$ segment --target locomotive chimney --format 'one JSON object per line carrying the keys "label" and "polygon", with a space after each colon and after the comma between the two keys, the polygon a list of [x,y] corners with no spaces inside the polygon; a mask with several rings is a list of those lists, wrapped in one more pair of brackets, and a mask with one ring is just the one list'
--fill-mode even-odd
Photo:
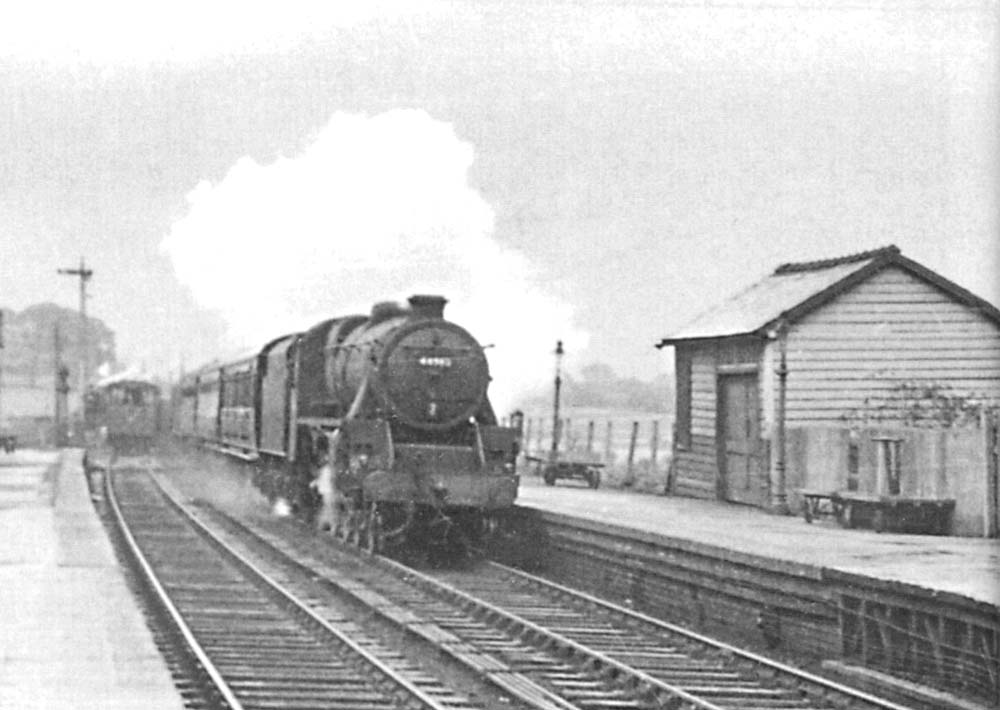
{"label": "locomotive chimney", "polygon": [[444,307],[448,300],[443,297],[435,295],[413,295],[408,300],[412,313],[415,317],[426,318],[434,318],[438,319],[443,318],[443,313]]}

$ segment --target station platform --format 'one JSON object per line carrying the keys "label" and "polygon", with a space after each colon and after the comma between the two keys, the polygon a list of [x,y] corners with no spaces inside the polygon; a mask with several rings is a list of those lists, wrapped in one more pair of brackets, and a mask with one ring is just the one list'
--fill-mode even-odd
{"label": "station platform", "polygon": [[0,453],[0,624],[0,707],[22,710],[84,709],[105,710],[182,710],[183,702],[126,583],[109,541],[92,504],[82,468],[82,451],[41,452],[21,450],[13,453]]}
{"label": "station platform", "polygon": [[594,490],[577,481],[561,481],[550,487],[533,475],[522,476],[518,505],[718,548],[722,557],[725,550],[818,569],[829,569],[882,581],[900,583],[936,593],[948,593],[1000,608],[1000,540],[990,539],[901,534],[842,528],[834,520],[824,519],[807,524],[802,516],[778,516],[753,507],[708,500],[643,494],[605,488]]}

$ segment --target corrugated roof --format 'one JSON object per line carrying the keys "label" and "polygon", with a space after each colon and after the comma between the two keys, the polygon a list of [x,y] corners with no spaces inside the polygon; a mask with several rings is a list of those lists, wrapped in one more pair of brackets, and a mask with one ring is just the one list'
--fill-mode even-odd
{"label": "corrugated roof", "polygon": [[885,261],[899,255],[898,247],[892,246],[885,248],[822,261],[783,264],[767,277],[702,313],[677,332],[661,341],[660,346],[681,340],[714,338],[753,333],[761,330],[813,297],[833,287],[853,274],[869,267],[874,261]]}

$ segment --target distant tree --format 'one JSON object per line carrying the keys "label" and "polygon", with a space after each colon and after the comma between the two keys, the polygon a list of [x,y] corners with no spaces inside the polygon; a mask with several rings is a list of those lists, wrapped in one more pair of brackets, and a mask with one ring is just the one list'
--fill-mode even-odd
{"label": "distant tree", "polygon": [[588,383],[606,383],[614,381],[617,377],[612,367],[605,363],[591,363],[581,368],[581,375],[584,381]]}
{"label": "distant tree", "polygon": [[[52,377],[55,371],[55,329],[58,324],[62,350],[62,361],[70,370],[71,382],[75,382],[79,371],[82,345],[79,312],[50,303],[31,305],[19,313],[4,309],[5,333],[4,372],[29,382]],[[102,320],[88,316],[88,362],[91,378],[100,367],[105,366],[112,370],[117,366],[115,334]]]}

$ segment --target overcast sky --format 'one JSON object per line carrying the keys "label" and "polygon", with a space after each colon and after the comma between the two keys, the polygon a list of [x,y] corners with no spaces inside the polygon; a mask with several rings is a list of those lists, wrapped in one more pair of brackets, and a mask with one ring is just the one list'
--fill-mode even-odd
{"label": "overcast sky", "polygon": [[498,385],[551,375],[550,354],[557,336],[567,340],[575,365],[604,360],[621,373],[648,378],[667,370],[653,344],[708,306],[787,261],[823,258],[895,243],[905,254],[995,303],[1000,303],[997,172],[998,95],[997,2],[772,1],[762,2],[359,2],[333,3],[31,3],[0,26],[0,305],[18,309],[43,300],[76,307],[76,283],[54,273],[85,256],[95,270],[90,311],[118,332],[120,358],[156,371],[194,365],[218,351],[246,348],[325,317],[418,292],[442,292],[452,300],[448,312],[487,344]]}

